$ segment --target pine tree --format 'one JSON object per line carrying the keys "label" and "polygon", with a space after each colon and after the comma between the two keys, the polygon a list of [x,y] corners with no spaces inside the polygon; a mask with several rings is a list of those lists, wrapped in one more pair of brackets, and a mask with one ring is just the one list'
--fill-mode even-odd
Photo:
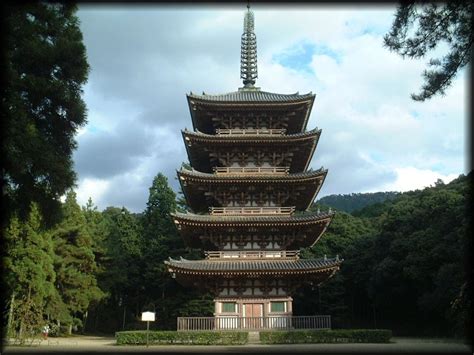
{"label": "pine tree", "polygon": [[149,296],[149,301],[158,303],[157,299],[163,299],[165,296],[165,291],[169,283],[169,276],[163,262],[171,256],[183,255],[184,251],[184,245],[181,239],[178,235],[170,213],[175,212],[177,207],[176,200],[176,196],[173,190],[169,187],[167,178],[163,174],[159,173],[154,179],[152,185],[149,190],[149,197],[146,209],[143,216],[142,223],[144,242],[143,246],[144,270],[144,281],[147,286],[147,296]]}
{"label": "pine tree", "polygon": [[[441,3],[429,2],[403,2],[398,9],[391,30],[384,38],[384,44],[391,50],[396,52],[404,57],[415,58],[420,58],[436,48],[442,43],[449,47],[448,52],[440,59],[434,58],[429,61],[430,70],[425,70],[423,74],[425,81],[419,94],[412,94],[412,100],[423,101],[439,94],[444,95],[445,91],[451,84],[458,71],[470,63],[474,36],[472,26],[472,18],[473,4],[472,0],[464,0]],[[411,31],[413,26],[415,30]]]}
{"label": "pine tree", "polygon": [[18,336],[22,342],[26,339],[39,332],[43,324],[43,317],[45,313],[47,300],[56,298],[54,283],[55,279],[55,272],[53,266],[53,248],[50,234],[44,231],[42,227],[42,218],[37,204],[31,203],[27,220],[22,223],[15,215],[11,218],[10,223],[5,232],[6,249],[4,281],[7,287],[9,300],[8,330],[10,334],[17,332]]}
{"label": "pine tree", "polygon": [[86,108],[81,96],[82,92],[81,86],[86,82],[89,68],[78,19],[75,15],[76,5],[69,3],[26,2],[18,4],[6,2],[1,12],[4,32],[4,53],[2,65],[5,81],[2,87],[2,109],[5,127],[1,131],[4,135],[2,141],[3,174],[5,190],[6,213],[17,210],[22,221],[28,213],[30,201],[36,201],[39,205],[48,226],[53,225],[60,209],[60,197],[74,184],[75,174],[73,167],[72,153],[76,146],[74,136],[78,129],[86,123]]}
{"label": "pine tree", "polygon": [[[56,284],[59,290],[61,297],[74,321],[74,325],[82,325],[80,318],[88,310],[90,303],[99,301],[104,295],[102,291],[97,285],[96,275],[98,270],[92,248],[92,240],[86,225],[86,220],[79,206],[76,201],[76,195],[72,190],[67,193],[65,202],[62,209],[63,215],[63,219],[55,228],[53,234],[56,255],[55,264],[57,277]],[[69,323],[69,332],[70,334],[73,324]]]}
{"label": "pine tree", "polygon": [[[102,212],[107,231],[105,243],[106,248],[105,261],[105,271],[100,279],[102,288],[109,294],[109,298],[103,308],[109,309],[114,316],[115,319],[106,318],[106,323],[112,323],[115,329],[123,329],[130,318],[127,314],[131,313],[133,319],[139,316],[141,308],[141,301],[144,297],[143,293],[144,285],[141,269],[142,259],[142,238],[137,220],[127,209],[123,208],[108,207]],[[118,317],[121,321],[116,321]]]}

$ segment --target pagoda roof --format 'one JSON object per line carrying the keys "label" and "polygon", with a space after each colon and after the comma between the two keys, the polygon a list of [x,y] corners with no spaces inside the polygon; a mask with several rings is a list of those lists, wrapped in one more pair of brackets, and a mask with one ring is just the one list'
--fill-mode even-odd
{"label": "pagoda roof", "polygon": [[258,216],[220,215],[200,214],[175,212],[170,214],[181,223],[188,223],[197,226],[229,226],[236,227],[245,225],[246,226],[268,226],[269,224],[282,226],[287,225],[292,225],[290,226],[309,224],[320,221],[329,217],[332,218],[335,214],[335,212],[319,212],[321,213],[306,212],[299,214],[295,214],[288,216],[282,216],[268,215]]}
{"label": "pagoda roof", "polygon": [[324,259],[326,258],[316,259],[296,259],[276,260],[275,258],[268,260],[240,260],[220,258],[212,260],[189,260],[181,258],[180,260],[170,259],[164,263],[171,268],[172,272],[188,274],[202,274],[215,275],[232,274],[237,275],[250,273],[254,276],[273,275],[285,272],[289,272],[292,274],[315,273],[326,271],[329,269],[338,269],[343,260],[338,258]]}
{"label": "pagoda roof", "polygon": [[203,93],[202,95],[193,94],[192,92],[187,95],[188,99],[206,102],[233,103],[289,103],[306,101],[314,99],[316,95],[311,92],[301,95],[297,92],[293,94],[285,94],[275,93],[258,90],[244,90],[246,89],[222,94],[211,95]]}
{"label": "pagoda roof", "polygon": [[316,129],[301,133],[286,135],[280,135],[270,134],[266,135],[258,134],[232,135],[212,135],[199,132],[194,132],[183,130],[182,134],[190,163],[196,169],[200,171],[211,172],[212,166],[210,154],[209,148],[213,147],[221,151],[224,149],[235,149],[236,147],[242,150],[246,147],[250,148],[256,146],[283,147],[287,147],[293,152],[293,156],[291,160],[290,173],[306,170],[310,162],[318,143],[321,133],[321,129]]}
{"label": "pagoda roof", "polygon": [[224,144],[233,144],[243,142],[250,142],[256,144],[265,144],[268,142],[276,142],[293,143],[296,141],[313,139],[321,134],[322,129],[315,128],[315,129],[303,132],[292,134],[284,135],[267,134],[269,135],[261,134],[229,135],[216,135],[203,133],[199,131],[194,132],[186,130],[182,130],[183,137],[188,137],[193,140],[200,141]]}
{"label": "pagoda roof", "polygon": [[254,192],[259,190],[264,191],[270,184],[273,188],[285,191],[290,191],[290,197],[285,205],[290,206],[295,206],[297,210],[305,210],[309,207],[319,191],[324,181],[328,171],[322,168],[318,170],[285,175],[259,174],[245,174],[247,175],[236,174],[218,175],[183,169],[177,172],[180,183],[188,205],[195,212],[207,212],[209,207],[218,207],[221,205],[212,197],[212,191],[222,186],[232,185],[234,191],[246,192],[251,186]]}
{"label": "pagoda roof", "polygon": [[241,90],[239,91],[216,95],[208,95],[210,94],[197,95],[191,93],[187,95],[188,104],[192,119],[193,129],[208,133],[213,133],[216,127],[214,122],[219,116],[218,112],[237,112],[241,113],[245,112],[254,114],[258,112],[277,112],[284,115],[292,113],[289,118],[287,132],[292,133],[301,132],[305,130],[314,101],[316,95],[311,93],[301,95],[297,93],[293,94],[281,94],[255,90]]}
{"label": "pagoda roof", "polygon": [[247,174],[243,176],[239,174],[218,175],[200,172],[195,170],[189,170],[184,168],[177,172],[180,180],[199,181],[222,183],[243,183],[256,182],[287,183],[304,181],[309,180],[313,180],[319,177],[327,175],[327,169],[321,168],[317,170],[311,170],[287,175],[257,174],[259,173],[251,174]]}
{"label": "pagoda roof", "polygon": [[334,217],[335,212],[309,212],[299,213],[288,216],[253,216],[225,215],[221,216],[211,215],[201,215],[190,213],[182,213],[176,212],[171,214],[187,246],[195,248],[219,249],[218,244],[210,238],[202,238],[211,232],[219,231],[228,237],[232,237],[236,232],[238,236],[247,234],[252,235],[261,231],[263,236],[272,228],[277,229],[282,236],[296,233],[297,237],[287,245],[293,248],[310,247],[316,243],[324,233]]}

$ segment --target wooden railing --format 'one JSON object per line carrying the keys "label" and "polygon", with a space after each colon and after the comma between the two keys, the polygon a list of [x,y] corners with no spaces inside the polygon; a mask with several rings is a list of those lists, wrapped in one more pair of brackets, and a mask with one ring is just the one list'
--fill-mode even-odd
{"label": "wooden railing", "polygon": [[216,129],[216,134],[221,135],[282,135],[286,133],[286,129],[238,129],[234,128],[236,129]]}
{"label": "wooden railing", "polygon": [[289,167],[215,167],[213,168],[215,175],[242,174],[262,174],[283,175],[289,175]]}
{"label": "wooden railing", "polygon": [[322,315],[318,316],[277,316],[255,317],[222,316],[220,317],[178,317],[177,322],[177,331],[209,331],[242,330],[263,330],[267,329],[278,330],[317,329],[331,329],[331,316],[327,315]]}
{"label": "wooden railing", "polygon": [[290,215],[295,211],[295,207],[210,207],[209,210],[211,215],[271,215]]}
{"label": "wooden railing", "polygon": [[205,254],[207,259],[232,258],[244,258],[248,259],[271,258],[297,258],[299,254],[299,250],[288,250],[266,251],[262,251],[256,250],[258,251],[206,251]]}

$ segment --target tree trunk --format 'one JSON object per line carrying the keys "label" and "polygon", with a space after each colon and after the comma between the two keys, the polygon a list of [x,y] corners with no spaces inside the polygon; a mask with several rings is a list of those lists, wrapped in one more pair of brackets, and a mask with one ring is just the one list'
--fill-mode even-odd
{"label": "tree trunk", "polygon": [[375,300],[373,302],[373,315],[374,329],[377,329],[376,315],[376,311]]}
{"label": "tree trunk", "polygon": [[68,335],[72,335],[72,324],[69,324],[68,329]]}
{"label": "tree trunk", "polygon": [[124,305],[123,318],[122,326],[122,330],[126,329],[125,328],[125,324],[126,312],[126,305]]}
{"label": "tree trunk", "polygon": [[83,316],[83,323],[82,334],[85,334],[86,326],[88,315],[88,310],[86,310]]}
{"label": "tree trunk", "polygon": [[11,328],[13,321],[13,314],[15,298],[15,294],[13,291],[11,299],[10,304],[8,315],[7,330],[7,338],[9,338],[11,334]]}

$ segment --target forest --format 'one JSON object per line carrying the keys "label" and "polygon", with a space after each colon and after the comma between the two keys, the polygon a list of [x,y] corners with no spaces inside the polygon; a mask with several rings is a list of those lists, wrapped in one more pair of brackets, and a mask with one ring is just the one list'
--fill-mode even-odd
{"label": "forest", "polygon": [[[82,333],[107,334],[124,329],[140,329],[145,325],[139,320],[142,311],[151,310],[157,312],[157,322],[152,326],[161,329],[176,329],[176,316],[212,316],[213,308],[212,295],[199,293],[182,287],[170,277],[163,262],[167,257],[198,259],[204,257],[202,251],[186,248],[171,220],[170,212],[184,208],[182,196],[174,193],[163,174],[158,174],[152,182],[146,209],[137,215],[124,208],[108,207],[100,212],[90,199],[86,206],[79,207],[74,191],[70,190],[61,208],[62,220],[54,228],[44,229],[38,207],[33,203],[25,222],[13,217],[6,231],[7,256],[5,261],[9,306],[6,310],[8,328],[17,331],[37,326],[46,318],[52,326],[52,334],[77,332]],[[440,180],[432,187],[398,194],[396,198],[370,204],[350,214],[336,209],[336,215],[322,239],[311,248],[302,250],[302,258],[315,258],[338,255],[344,259],[340,272],[319,287],[303,286],[294,297],[294,315],[331,314],[334,328],[389,328],[397,335],[464,336],[468,326],[471,303],[467,252],[470,248],[468,206],[471,196],[472,173],[445,184]],[[311,210],[328,208],[316,202]]]}
{"label": "forest", "polygon": [[[77,7],[69,3],[26,3],[18,7],[7,3],[3,9],[1,22],[5,30],[5,54],[2,59],[6,80],[2,88],[2,151],[2,227],[2,313],[3,337],[28,337],[47,323],[51,326],[51,335],[86,334],[111,334],[119,330],[144,328],[139,318],[142,311],[156,311],[158,320],[151,326],[160,329],[176,329],[176,316],[211,316],[213,311],[213,297],[180,286],[167,272],[164,262],[168,257],[195,259],[203,258],[203,251],[186,248],[170,216],[171,212],[185,209],[183,196],[174,192],[164,174],[157,173],[150,185],[146,208],[140,213],[132,213],[124,207],[110,206],[100,211],[90,198],[86,206],[79,206],[74,188],[76,180],[72,152],[78,147],[74,137],[87,122],[85,102],[80,97],[90,69],[76,15]],[[335,328],[385,328],[393,330],[393,335],[420,335],[469,337],[471,326],[472,275],[468,255],[471,248],[472,222],[470,218],[472,172],[446,184],[439,180],[432,187],[403,193],[389,192],[328,196],[315,203],[310,210],[333,208],[336,214],[326,233],[316,245],[301,252],[303,259],[339,255],[344,261],[339,272],[324,284],[314,287],[304,286],[294,296],[294,315],[330,314]]]}

